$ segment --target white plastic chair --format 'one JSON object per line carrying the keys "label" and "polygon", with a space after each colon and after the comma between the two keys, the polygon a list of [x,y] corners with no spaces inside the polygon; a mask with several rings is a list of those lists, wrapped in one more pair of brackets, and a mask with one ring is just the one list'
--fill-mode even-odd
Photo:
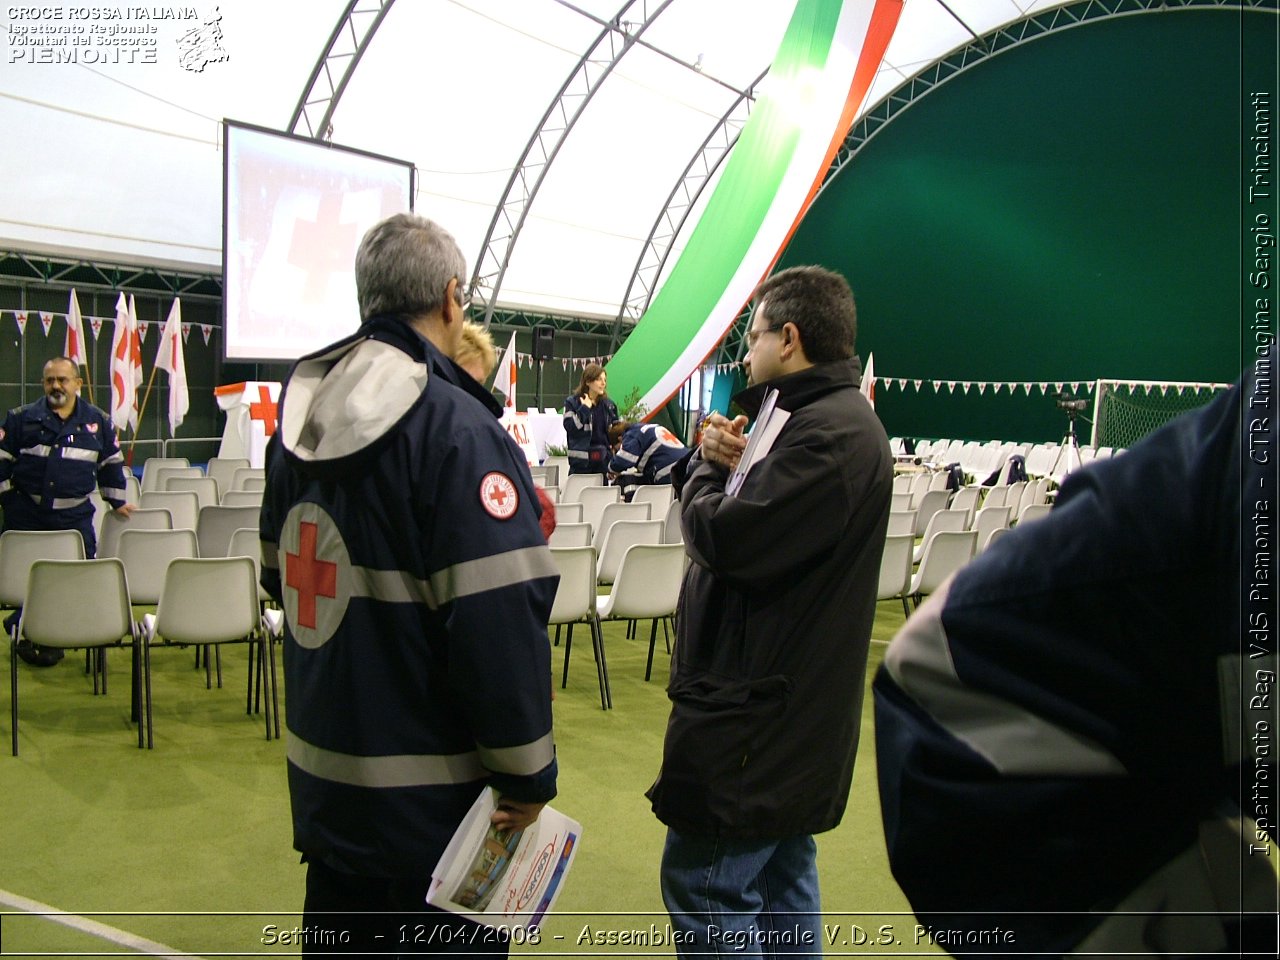
{"label": "white plastic chair", "polygon": [[260,508],[263,501],[264,491],[235,490],[227,492],[221,495],[219,505],[223,506],[234,507],[250,506]]}
{"label": "white plastic chair", "polygon": [[265,472],[264,468],[240,467],[233,472],[230,490],[260,490],[265,488]]}
{"label": "white plastic chair", "polygon": [[881,562],[877,600],[901,598],[905,615],[910,613],[907,603],[907,597],[912,576],[914,537],[911,533],[887,535]]}
{"label": "white plastic chair", "polygon": [[206,464],[206,475],[217,481],[220,494],[224,495],[232,489],[235,472],[239,469],[250,468],[250,461],[246,458],[227,458],[213,457]]}
{"label": "white plastic chair", "polygon": [[919,607],[922,597],[933,592],[951,575],[971,560],[975,552],[978,536],[976,530],[943,532],[933,536],[907,591],[913,598],[914,606]]}
{"label": "white plastic chair", "polygon": [[957,490],[952,500],[949,509],[954,510],[964,510],[966,515],[965,529],[971,527],[981,493],[983,488],[976,486],[967,486]]}
{"label": "white plastic chair", "polygon": [[887,535],[892,536],[910,534],[914,539],[916,524],[916,511],[909,510],[905,511],[897,511],[891,510],[889,516]]}
{"label": "white plastic chair", "polygon": [[592,545],[592,532],[590,524],[581,522],[560,523],[558,519],[557,524],[548,541],[549,546],[556,548],[581,547]]}
{"label": "white plastic chair", "polygon": [[180,478],[197,479],[207,479],[201,469],[195,466],[166,466],[154,470],[154,480],[151,489],[164,491],[170,489],[169,484],[172,480]]}
{"label": "white plastic chair", "polygon": [[913,478],[912,474],[902,473],[894,475],[892,493],[895,494],[910,494]]}
{"label": "white plastic chair", "polygon": [[583,511],[582,504],[578,502],[569,503],[564,502],[556,504],[556,516],[557,524],[562,522],[567,523],[579,523],[583,522]]}
{"label": "white plastic chair", "polygon": [[591,631],[593,650],[596,662],[602,709],[608,709],[612,706],[602,634],[596,612],[597,595],[595,578],[596,562],[595,550],[590,546],[552,548],[551,553],[560,577],[548,624],[556,626],[567,625],[568,629],[564,649],[562,689],[567,686],[574,624],[585,622]]}
{"label": "white plastic chair", "polygon": [[[0,535],[0,610],[15,610],[22,607],[27,588],[29,569],[37,560],[83,560],[85,556],[84,540],[76,529],[55,531],[7,531]],[[67,594],[62,601],[67,602]]]}
{"label": "white plastic chair", "polygon": [[599,520],[593,527],[592,545],[599,551],[603,550],[604,541],[610,527],[615,523],[621,521],[648,521],[651,516],[651,506],[647,503],[635,503],[615,502],[606,504],[601,512]]}
{"label": "white plastic chair", "polygon": [[931,479],[928,472],[922,471],[913,476],[910,490],[912,498],[911,505],[913,509],[918,509],[921,501],[927,491]]}
{"label": "white plastic chair", "polygon": [[[137,652],[124,565],[117,558],[97,560],[35,560],[30,566],[20,622],[10,644],[12,754],[18,756],[18,722],[19,676],[17,641],[20,636],[41,647],[68,649],[77,648],[102,651],[107,647],[123,645],[127,639]],[[99,670],[94,670],[94,694],[98,695],[98,675],[102,678],[101,693],[107,694],[106,657],[98,656]],[[140,724],[138,746],[143,746]]]}
{"label": "white plastic chair", "polygon": [[140,482],[131,470],[126,469],[125,478],[126,502],[130,503],[136,506],[140,505],[141,489]]}
{"label": "white plastic chair", "polygon": [[650,505],[650,518],[662,518],[675,499],[674,488],[669,484],[642,485],[637,487],[632,497],[631,503],[646,503]]}
{"label": "white plastic chair", "polygon": [[[196,493],[197,497],[198,507],[213,506],[219,504],[219,494],[217,481],[211,478],[202,476],[196,477],[182,475],[180,476],[164,476],[161,481],[166,491],[188,491]],[[166,469],[165,474],[170,473]]]}
{"label": "white plastic chair", "polygon": [[151,457],[144,461],[142,469],[142,474],[139,491],[144,492],[161,489],[158,485],[158,472],[164,468],[175,467],[190,467],[189,459],[184,458]]}
{"label": "white plastic chair", "polygon": [[171,513],[173,529],[186,528],[195,529],[199,510],[199,501],[197,495],[190,491],[173,491],[143,490],[140,507],[144,509],[166,509]]}
{"label": "white plastic chair", "polygon": [[582,490],[591,487],[604,486],[604,475],[597,473],[577,473],[575,474],[562,475],[561,492],[561,500],[568,502],[580,502],[580,494]]}
{"label": "white plastic chair", "polygon": [[652,620],[645,680],[650,680],[659,620],[663,621],[664,635],[669,622],[674,629],[674,618],[683,578],[685,552],[681,544],[655,543],[634,544],[626,549],[609,595],[598,605],[598,620],[637,620],[648,619]]}
{"label": "white plastic chair", "polygon": [[1009,489],[1007,485],[1005,486],[995,486],[987,488],[986,496],[982,500],[982,508],[1005,506]]}
{"label": "white plastic chair", "polygon": [[949,490],[931,490],[926,492],[920,500],[916,513],[916,525],[915,534],[919,536],[923,535],[932,516],[936,513],[947,508],[950,496]]}
{"label": "white plastic chair", "polygon": [[891,494],[891,510],[897,512],[906,512],[911,511],[912,495],[909,491],[905,492],[895,492]]}
{"label": "white plastic chair", "polygon": [[1033,503],[1025,508],[1019,518],[1018,523],[1020,525],[1038,520],[1048,516],[1052,508],[1051,504],[1041,504]]}
{"label": "white plastic chair", "polygon": [[190,529],[151,529],[127,528],[120,534],[116,556],[124,566],[129,586],[131,604],[137,606],[154,606],[159,602],[168,566],[174,559],[198,557],[198,551],[195,531]]}
{"label": "white plastic chair", "polygon": [[1008,505],[998,507],[985,507],[978,511],[973,528],[977,535],[977,545],[976,550],[979,554],[985,549],[987,542],[994,530],[1008,527],[1011,509]]}
{"label": "white plastic chair", "polygon": [[597,569],[597,583],[603,585],[613,583],[616,577],[624,555],[630,547],[639,544],[662,544],[664,521],[652,521],[621,521],[614,523],[600,547]]}
{"label": "white plastic chair", "polygon": [[[260,627],[258,638],[250,641],[251,660],[256,666],[249,671],[247,681],[246,706],[248,713],[256,712],[259,708],[262,678],[261,659],[252,657],[256,641],[275,645],[283,640],[283,612],[274,606],[274,602],[261,585],[261,542],[259,529],[255,526],[236,529],[231,537],[227,551],[228,557],[248,557],[253,561],[258,603],[261,614]],[[274,693],[278,687],[275,672],[274,650],[269,648],[265,654],[272,674],[269,686]],[[272,703],[275,738],[280,739],[280,715],[277,702]]]}
{"label": "white plastic chair", "polygon": [[674,500],[667,509],[665,514],[663,536],[663,543],[678,543],[683,544],[684,540],[681,519],[681,506],[680,501]]}
{"label": "white plastic chair", "polygon": [[[248,556],[194,559],[176,559],[169,565],[156,614],[144,617],[143,670],[145,697],[146,736],[149,747],[153,742],[150,673],[151,648],[159,643],[208,646],[236,642],[250,643],[261,626],[254,563]],[[265,733],[268,740],[272,738],[271,711],[267,710]],[[264,659],[270,644],[257,645],[259,657]],[[211,687],[206,656],[206,687]],[[279,702],[273,685],[271,702]]]}
{"label": "white plastic chair", "polygon": [[113,512],[104,515],[96,554],[101,558],[116,556],[118,552],[118,544],[123,533],[128,530],[170,530],[174,527],[170,511],[165,508],[156,508],[148,509],[138,508],[127,518]]}
{"label": "white plastic chair", "polygon": [[921,561],[931,539],[939,532],[946,532],[965,531],[967,515],[964,511],[948,510],[939,510],[929,521],[923,534],[921,544],[913,550],[913,564]]}
{"label": "white plastic chair", "polygon": [[604,508],[608,505],[621,502],[621,488],[613,486],[588,486],[579,491],[578,500],[582,505],[582,521],[591,523],[593,531],[599,528]]}
{"label": "white plastic chair", "polygon": [[202,508],[199,512],[196,527],[200,556],[204,558],[223,557],[227,556],[232,536],[236,530],[243,528],[257,529],[259,524],[260,508],[252,506],[238,506],[215,505]]}

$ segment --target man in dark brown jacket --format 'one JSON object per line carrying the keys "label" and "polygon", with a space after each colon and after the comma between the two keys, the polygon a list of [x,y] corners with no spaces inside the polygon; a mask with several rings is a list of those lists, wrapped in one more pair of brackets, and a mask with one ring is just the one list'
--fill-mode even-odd
{"label": "man in dark brown jacket", "polygon": [[757,420],[749,445],[743,433],[748,417],[712,416],[681,492],[683,532],[692,560],[683,586],[669,695],[673,702],[660,774],[649,794],[656,816],[669,827],[662,867],[662,890],[682,950],[821,955],[821,916],[813,835],[838,825],[847,802],[857,747],[866,661],[891,498],[892,458],[884,429],[858,387],[861,370],[854,352],[857,311],[845,279],[816,266],[783,271],[761,284],[748,336],[750,388],[734,399]]}

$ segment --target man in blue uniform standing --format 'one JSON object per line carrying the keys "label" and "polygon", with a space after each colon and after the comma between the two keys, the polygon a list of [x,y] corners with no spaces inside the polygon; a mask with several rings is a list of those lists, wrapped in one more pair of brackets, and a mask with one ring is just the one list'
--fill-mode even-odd
{"label": "man in blue uniform standing", "polygon": [[285,610],[285,674],[288,696],[288,770],[295,844],[307,865],[304,952],[444,952],[506,957],[505,936],[424,904],[432,873],[450,838],[482,789],[490,785],[500,795],[492,824],[501,829],[523,829],[557,791],[546,626],[558,579],[539,524],[538,500],[523,456],[495,418],[492,397],[453,361],[463,331],[465,262],[452,236],[428,219],[401,213],[370,229],[357,252],[355,271],[362,324],[355,334],[297,362],[282,393],[280,426],[268,451],[267,488],[261,518],[263,584]]}
{"label": "man in blue uniform standing", "polygon": [[[78,530],[84,541],[86,558],[96,556],[96,538],[93,523],[94,509],[90,496],[95,486],[117,514],[127,517],[134,508],[126,502],[124,459],[109,415],[77,395],[83,383],[72,360],[60,356],[46,362],[43,372],[44,397],[9,412],[0,431],[0,504],[4,513],[3,531]],[[62,650],[43,650],[23,641],[18,647],[19,656],[32,665],[49,666],[62,659]]]}

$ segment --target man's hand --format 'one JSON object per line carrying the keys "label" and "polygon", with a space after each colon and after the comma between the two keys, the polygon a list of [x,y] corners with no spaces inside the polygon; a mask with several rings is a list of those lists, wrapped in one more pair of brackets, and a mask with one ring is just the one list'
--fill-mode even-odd
{"label": "man's hand", "polygon": [[521,830],[529,826],[536,820],[546,802],[531,803],[523,802],[505,796],[498,798],[497,808],[491,817],[491,822],[495,827],[505,830]]}
{"label": "man's hand", "polygon": [[736,467],[746,446],[746,440],[743,434],[748,421],[746,416],[739,416],[731,420],[718,413],[713,413],[708,419],[704,428],[701,444],[701,454],[704,459],[720,465],[731,471]]}
{"label": "man's hand", "polygon": [[126,503],[117,508],[114,508],[113,512],[122,518],[127,519],[129,518],[136,508],[136,505],[130,503]]}

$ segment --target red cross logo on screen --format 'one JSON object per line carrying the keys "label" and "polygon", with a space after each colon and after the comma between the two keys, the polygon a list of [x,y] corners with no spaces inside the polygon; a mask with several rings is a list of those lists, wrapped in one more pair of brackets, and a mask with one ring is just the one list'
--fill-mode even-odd
{"label": "red cross logo on screen", "polygon": [[297,591],[297,624],[316,630],[317,624],[317,597],[337,598],[337,563],[318,560],[316,553],[318,527],[315,523],[304,521],[299,524],[299,550],[297,554],[286,552],[286,586]]}
{"label": "red cross logo on screen", "polygon": [[249,404],[249,411],[251,419],[263,422],[265,434],[268,438],[273,435],[276,428],[278,412],[276,402],[271,399],[269,386],[259,385],[259,402]]}
{"label": "red cross logo on screen", "polygon": [[340,220],[344,196],[340,191],[322,194],[314,221],[298,218],[294,224],[287,260],[289,264],[300,268],[306,272],[306,284],[302,296],[304,302],[313,303],[322,300],[331,275],[350,269],[351,251],[355,250],[359,237],[357,224]]}

